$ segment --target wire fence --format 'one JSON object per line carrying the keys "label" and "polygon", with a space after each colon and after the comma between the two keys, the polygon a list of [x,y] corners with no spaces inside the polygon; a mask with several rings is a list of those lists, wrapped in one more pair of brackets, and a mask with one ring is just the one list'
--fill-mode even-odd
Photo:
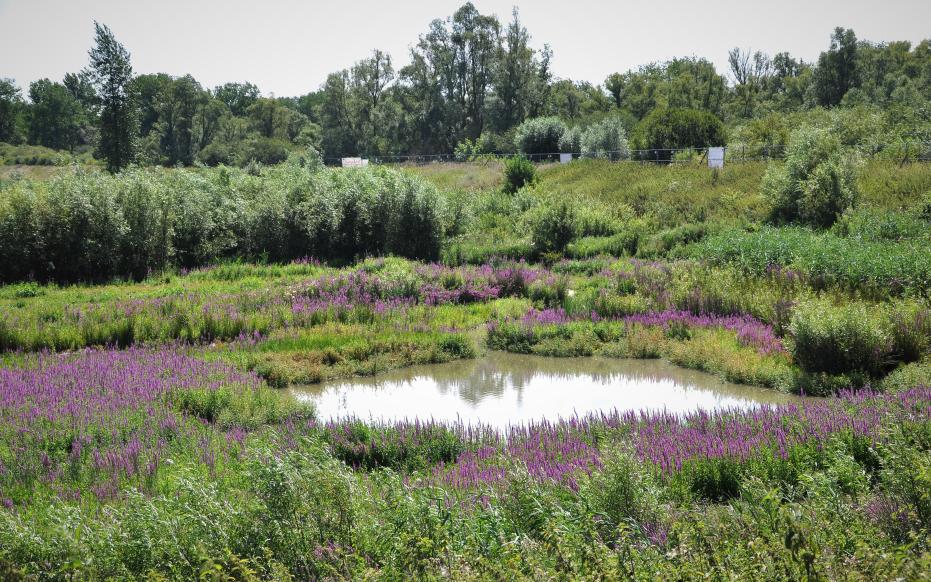
{"label": "wire fence", "polygon": [[[558,163],[588,157],[630,162],[665,164],[688,163],[706,163],[709,148],[656,148],[618,151],[602,151],[594,155],[577,152],[563,152],[524,154],[522,155],[535,163]],[[440,154],[379,155],[364,158],[369,164],[384,165],[398,164],[421,165],[436,163],[475,163],[506,159],[516,155],[512,153],[492,153],[468,155],[453,153]],[[902,142],[889,144],[864,144],[853,146],[862,157],[887,159],[903,164],[911,162],[931,162],[931,142]],[[745,162],[777,160],[785,158],[786,145],[737,145],[724,147],[724,162]],[[333,166],[343,165],[343,158],[328,157],[324,159],[325,164]]]}

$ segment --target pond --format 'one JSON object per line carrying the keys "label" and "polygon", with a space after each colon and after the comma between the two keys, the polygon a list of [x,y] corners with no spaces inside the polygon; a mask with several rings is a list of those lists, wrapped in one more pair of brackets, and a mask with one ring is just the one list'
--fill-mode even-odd
{"label": "pond", "polygon": [[492,352],[481,359],[414,367],[386,372],[373,377],[354,378],[315,385],[294,387],[290,390],[300,401],[313,402],[321,419],[340,418],[352,416],[367,420],[431,419],[502,427],[534,420],[566,418],[606,410],[665,410],[679,414],[701,409],[744,408],[760,404],[772,405],[798,401],[798,397],[763,388],[729,383],[709,374],[681,368],[660,360],[636,360],[593,358],[555,358]]}

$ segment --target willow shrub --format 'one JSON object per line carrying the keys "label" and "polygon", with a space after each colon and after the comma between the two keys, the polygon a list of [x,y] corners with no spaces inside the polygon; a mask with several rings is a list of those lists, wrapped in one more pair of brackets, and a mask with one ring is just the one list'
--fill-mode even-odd
{"label": "willow shrub", "polygon": [[763,179],[762,190],[772,203],[771,219],[779,224],[795,222],[817,227],[829,227],[849,208],[856,203],[858,196],[855,159],[844,151],[838,138],[826,130],[803,127],[792,133],[788,146],[785,164],[772,164]]}
{"label": "willow shrub", "polygon": [[592,158],[606,158],[612,160],[618,160],[627,159],[630,155],[626,132],[620,118],[610,117],[590,126],[580,137],[580,145],[582,156]]}
{"label": "willow shrub", "polygon": [[566,129],[559,141],[559,151],[562,153],[568,153],[577,154],[582,151],[582,137],[583,133],[581,129],[577,127]]}
{"label": "willow shrub", "polygon": [[524,186],[531,185],[536,181],[536,170],[532,162],[522,156],[513,156],[506,160],[504,166],[504,176],[503,191],[508,194],[513,194],[521,190]]}
{"label": "willow shrub", "polygon": [[538,253],[562,253],[579,235],[581,228],[578,212],[574,204],[565,199],[548,201],[541,204],[533,210],[530,220],[534,250]]}
{"label": "willow shrub", "polygon": [[557,117],[541,117],[526,120],[518,127],[515,134],[515,144],[520,154],[531,155],[553,154],[560,152],[560,141],[566,131],[566,125]]}
{"label": "willow shrub", "polygon": [[116,175],[76,172],[47,182],[18,180],[0,189],[0,282],[31,279],[62,282],[99,281],[120,278],[143,278],[150,272],[172,267],[194,268],[225,258],[262,259],[280,262],[308,256],[345,262],[370,254],[390,254],[426,260],[437,260],[444,233],[445,207],[435,188],[416,176],[385,168],[334,170],[288,163],[254,176],[238,170],[133,170]]}

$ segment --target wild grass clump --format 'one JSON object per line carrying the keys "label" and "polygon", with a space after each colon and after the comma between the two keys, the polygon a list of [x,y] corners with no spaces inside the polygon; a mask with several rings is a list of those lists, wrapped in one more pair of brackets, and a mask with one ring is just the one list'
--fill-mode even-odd
{"label": "wild grass clump", "polygon": [[637,252],[639,241],[639,234],[635,228],[607,236],[585,236],[576,239],[566,247],[566,255],[573,258],[581,259],[607,255],[615,257],[632,256]]}
{"label": "wild grass clump", "polygon": [[768,211],[768,204],[760,192],[760,182],[767,166],[761,163],[751,162],[730,165],[721,172],[717,181],[713,182],[706,168],[688,164],[671,164],[667,166],[648,164],[616,163],[600,159],[581,159],[569,164],[556,164],[539,169],[540,183],[537,189],[544,194],[570,193],[580,201],[608,208],[625,207],[632,212],[631,218],[648,218],[653,229],[675,228],[685,223],[710,223],[722,221],[759,221],[765,219]]}
{"label": "wild grass clump", "polygon": [[428,468],[441,463],[454,463],[467,445],[459,433],[445,426],[429,422],[399,423],[392,425],[371,425],[359,420],[347,419],[340,421],[330,421],[325,425],[323,434],[334,456],[350,467],[369,471],[385,467],[403,473],[410,473]]}
{"label": "wild grass clump", "polygon": [[860,304],[837,307],[825,301],[813,301],[799,306],[795,309],[790,329],[794,342],[793,354],[795,360],[805,371],[818,373],[839,374],[857,372],[874,377],[879,376],[888,363],[887,358],[892,342],[886,322],[866,305]]}
{"label": "wild grass clump", "polygon": [[772,329],[751,318],[735,317],[696,316],[683,312],[633,312],[646,304],[618,306],[617,302],[608,303],[598,300],[595,304],[598,309],[611,312],[609,320],[606,313],[593,312],[574,317],[562,309],[531,311],[519,319],[489,322],[487,344],[493,349],[558,357],[573,357],[597,355],[626,358],[666,358],[679,365],[720,375],[729,381],[787,389],[792,386],[793,368],[780,340],[773,335]]}
{"label": "wild grass clump", "polygon": [[844,213],[833,227],[832,232],[842,236],[877,242],[899,242],[909,240],[923,240],[931,245],[931,216],[925,217],[920,208],[914,208],[906,211],[862,207]]}
{"label": "wild grass clump", "polygon": [[879,382],[878,388],[885,392],[902,392],[916,386],[931,386],[931,357],[927,357],[922,360],[903,365],[894,370]]}
{"label": "wild grass clump", "polygon": [[819,233],[801,228],[780,228],[764,227],[753,231],[727,230],[709,237],[694,245],[687,253],[692,257],[704,260],[713,265],[730,265],[753,275],[762,275],[774,267],[789,268],[803,276],[808,284],[817,289],[839,287],[848,292],[881,299],[908,294],[926,294],[931,288],[931,258],[926,241],[914,240],[873,242],[856,238],[842,237],[829,233]]}
{"label": "wild grass clump", "polygon": [[66,166],[73,163],[94,164],[94,160],[89,153],[80,154],[73,154],[64,150],[57,150],[37,145],[20,144],[16,145],[0,142],[0,165],[54,166]]}
{"label": "wild grass clump", "polygon": [[282,388],[292,385],[312,384],[343,377],[375,375],[389,370],[417,365],[442,363],[476,357],[477,349],[471,339],[462,334],[433,331],[412,331],[378,330],[357,325],[329,324],[313,330],[291,331],[276,333],[252,347],[233,346],[218,356],[251,370],[273,386]]}

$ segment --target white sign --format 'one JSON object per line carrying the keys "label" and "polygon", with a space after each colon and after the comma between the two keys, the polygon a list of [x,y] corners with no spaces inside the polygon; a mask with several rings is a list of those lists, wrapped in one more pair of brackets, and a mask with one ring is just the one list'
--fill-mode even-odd
{"label": "white sign", "polygon": [[560,156],[559,161],[564,164],[572,161],[573,157],[574,156],[570,153],[560,153]]}
{"label": "white sign", "polygon": [[712,147],[708,149],[708,168],[724,168],[725,148],[723,147]]}
{"label": "white sign", "polygon": [[359,157],[348,157],[346,158],[342,158],[341,163],[342,167],[361,167],[367,165],[368,160],[364,160]]}

